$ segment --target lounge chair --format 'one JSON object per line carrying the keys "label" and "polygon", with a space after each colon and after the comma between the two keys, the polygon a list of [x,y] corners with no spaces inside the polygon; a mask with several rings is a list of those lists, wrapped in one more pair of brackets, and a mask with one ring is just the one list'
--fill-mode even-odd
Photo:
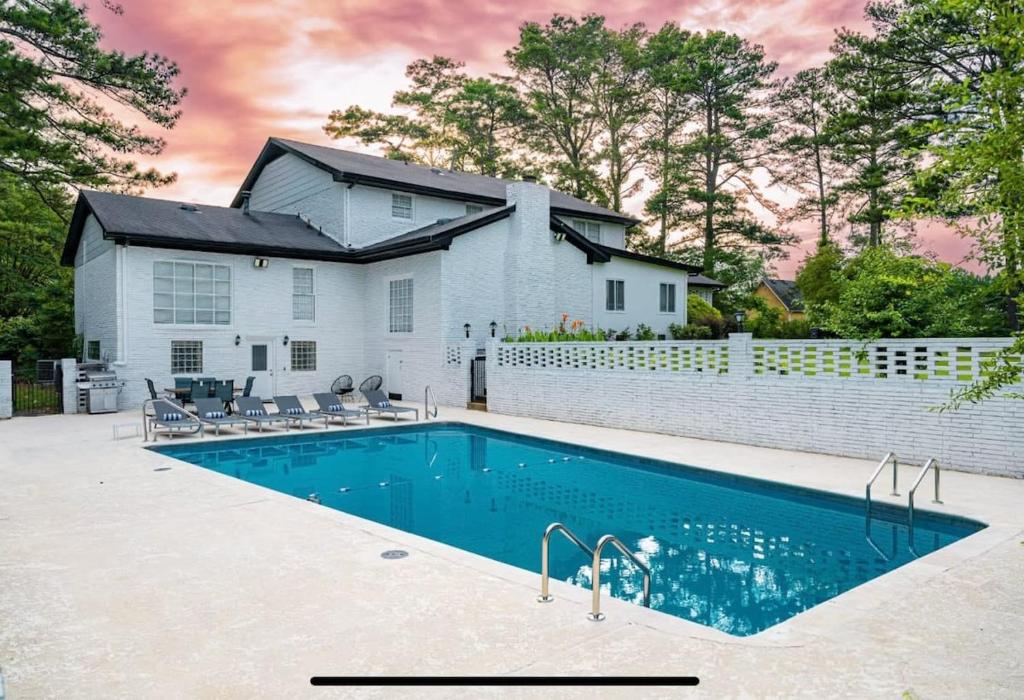
{"label": "lounge chair", "polygon": [[312,396],[317,403],[319,408],[313,412],[325,416],[328,420],[331,418],[341,418],[346,426],[348,418],[365,418],[367,424],[369,424],[369,416],[367,412],[361,409],[350,409],[343,406],[335,393],[317,393]]}
{"label": "lounge chair", "polygon": [[285,423],[286,430],[291,425],[288,417],[277,414],[268,414],[264,408],[262,399],[257,396],[252,396],[248,397],[240,397],[235,400],[238,408],[238,417],[257,424],[256,425],[262,433],[264,425],[268,425],[273,426],[274,423]]}
{"label": "lounge chair", "polygon": [[290,421],[297,423],[298,427],[302,430],[304,421],[308,421],[311,423],[315,420],[324,419],[324,428],[328,428],[328,418],[322,414],[309,412],[304,408],[296,396],[292,395],[286,396],[277,396],[273,397],[273,401],[278,407],[279,411],[279,415],[284,416]]}
{"label": "lounge chair", "polygon": [[198,419],[206,425],[215,426],[215,435],[219,435],[219,429],[223,426],[227,427],[241,425],[247,435],[249,421],[239,417],[227,415],[224,409],[224,402],[219,398],[195,399],[196,412]]}
{"label": "lounge chair", "polygon": [[174,434],[203,434],[203,425],[197,418],[182,407],[166,399],[152,400],[153,415],[145,417],[150,423],[155,442],[158,432],[163,432],[169,435]]}
{"label": "lounge chair", "polygon": [[418,409],[393,405],[384,393],[379,389],[375,389],[362,392],[368,403],[364,409],[368,414],[372,412],[382,416],[386,413],[390,413],[396,422],[398,419],[398,415],[402,413],[415,412],[415,420],[419,421]]}

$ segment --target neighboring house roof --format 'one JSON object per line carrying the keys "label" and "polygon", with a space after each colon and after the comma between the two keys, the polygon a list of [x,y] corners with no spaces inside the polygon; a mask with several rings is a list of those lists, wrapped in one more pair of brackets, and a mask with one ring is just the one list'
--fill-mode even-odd
{"label": "neighboring house roof", "polygon": [[701,274],[692,274],[689,278],[688,285],[692,287],[701,287],[721,289],[726,287],[727,285],[716,280],[707,277]]}
{"label": "neighboring house roof", "polygon": [[761,281],[779,300],[790,312],[804,312],[804,301],[795,281],[765,278]]}
{"label": "neighboring house roof", "polygon": [[[241,207],[242,193],[251,189],[265,166],[283,154],[290,153],[331,173],[336,181],[366,185],[497,206],[505,205],[508,180],[426,166],[287,139],[272,137],[267,141],[232,202],[231,207]],[[636,219],[551,189],[551,212],[558,215],[578,216],[630,225],[638,223]]]}

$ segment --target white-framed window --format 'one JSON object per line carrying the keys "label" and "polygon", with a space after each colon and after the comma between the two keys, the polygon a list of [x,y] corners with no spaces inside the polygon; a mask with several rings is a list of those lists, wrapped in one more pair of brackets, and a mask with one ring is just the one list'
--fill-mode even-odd
{"label": "white-framed window", "polygon": [[597,243],[601,243],[601,228],[599,223],[585,220],[575,219],[573,222],[573,228],[580,233],[593,242]]}
{"label": "white-framed window", "polygon": [[413,331],[413,278],[408,278],[389,280],[388,329],[390,333],[408,333]]}
{"label": "white-framed window", "polygon": [[86,345],[86,360],[101,360],[101,344],[99,340],[89,340]]}
{"label": "white-framed window", "polygon": [[676,285],[672,283],[661,283],[659,294],[659,311],[663,313],[675,313],[676,309]]}
{"label": "white-framed window", "polygon": [[315,341],[290,341],[291,355],[291,371],[315,371],[317,363],[317,349]]}
{"label": "white-framed window", "polygon": [[315,277],[313,268],[301,267],[293,267],[293,320],[302,321],[315,321]]}
{"label": "white-framed window", "polygon": [[413,220],[413,198],[411,194],[397,193],[392,193],[391,210],[392,218],[396,219],[409,220]]}
{"label": "white-framed window", "polygon": [[624,311],[624,280],[612,280],[610,279],[606,281],[606,310],[611,311]]}
{"label": "white-framed window", "polygon": [[154,323],[168,324],[231,325],[231,268],[224,265],[171,261],[155,261],[153,271],[154,293],[153,301]]}
{"label": "white-framed window", "polygon": [[203,342],[196,340],[171,340],[171,374],[195,374],[203,372]]}
{"label": "white-framed window", "polygon": [[471,215],[481,213],[483,212],[483,206],[476,204],[471,204],[467,203],[465,206],[465,211],[466,215]]}

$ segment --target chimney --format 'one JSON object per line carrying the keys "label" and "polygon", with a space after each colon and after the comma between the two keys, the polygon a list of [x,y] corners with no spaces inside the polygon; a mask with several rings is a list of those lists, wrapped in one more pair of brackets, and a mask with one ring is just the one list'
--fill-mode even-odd
{"label": "chimney", "polygon": [[506,204],[515,205],[516,209],[508,219],[508,236],[505,255],[504,284],[505,317],[510,325],[517,328],[527,325],[538,327],[553,323],[559,310],[555,308],[559,294],[555,287],[560,277],[556,273],[556,260],[557,252],[550,229],[550,190],[541,184],[525,181],[509,182],[506,187]]}
{"label": "chimney", "polygon": [[247,190],[243,190],[241,193],[242,201],[242,213],[245,215],[249,215],[250,211],[250,206],[249,208],[250,201],[251,191]]}

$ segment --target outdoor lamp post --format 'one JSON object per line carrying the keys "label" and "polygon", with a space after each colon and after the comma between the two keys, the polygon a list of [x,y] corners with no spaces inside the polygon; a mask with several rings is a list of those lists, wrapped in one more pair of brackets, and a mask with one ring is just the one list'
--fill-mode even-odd
{"label": "outdoor lamp post", "polygon": [[471,326],[468,322],[466,323],[465,323],[463,327],[465,332],[465,337],[468,339],[470,336],[470,332]]}
{"label": "outdoor lamp post", "polygon": [[498,324],[496,323],[497,322],[492,320],[489,325],[491,337],[495,337],[496,329]]}
{"label": "outdoor lamp post", "polygon": [[745,319],[745,312],[741,310],[735,313],[734,316],[737,324],[738,332],[743,332],[743,323]]}

